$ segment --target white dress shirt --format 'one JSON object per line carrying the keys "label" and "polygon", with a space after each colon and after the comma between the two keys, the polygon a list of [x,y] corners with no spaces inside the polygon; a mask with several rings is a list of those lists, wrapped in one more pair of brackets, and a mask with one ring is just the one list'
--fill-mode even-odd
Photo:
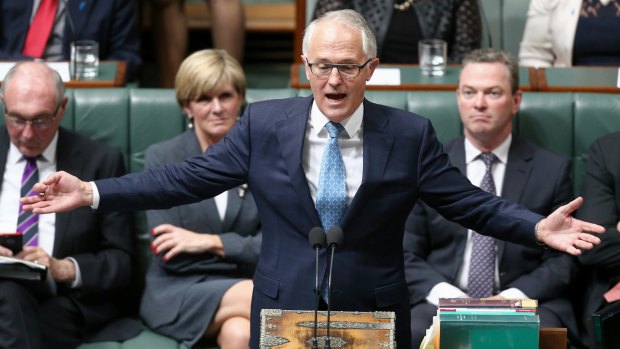
{"label": "white dress shirt", "polygon": [[[15,232],[17,227],[17,221],[19,213],[19,199],[21,195],[21,180],[26,163],[26,160],[16,146],[10,143],[0,194],[0,231],[5,232]],[[53,255],[54,244],[55,240],[55,224],[56,213],[39,215],[38,228],[38,246],[42,248],[49,256]],[[57,171],[57,153],[58,131],[55,136],[36,162],[39,173],[40,180]],[[79,266],[75,259],[68,257],[74,263],[76,268],[76,277],[70,287],[79,287],[81,284],[81,275]]]}
{"label": "white dress shirt", "polygon": [[[353,114],[340,124],[345,128],[339,135],[338,141],[345,168],[345,172],[347,196],[347,205],[350,204],[361,184],[363,171],[363,141],[362,136],[363,104],[360,105]],[[302,158],[302,162],[313,200],[316,204],[316,195],[318,184],[321,163],[324,151],[328,143],[329,137],[325,126],[330,120],[320,111],[315,101],[313,103],[307,127]]]}

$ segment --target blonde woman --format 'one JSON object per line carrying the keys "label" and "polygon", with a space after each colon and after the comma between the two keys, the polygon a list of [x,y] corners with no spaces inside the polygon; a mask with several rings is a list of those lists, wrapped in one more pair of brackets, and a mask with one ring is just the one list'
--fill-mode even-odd
{"label": "blonde woman", "polygon": [[[251,279],[255,263],[258,258],[261,240],[260,227],[257,210],[251,192],[244,186],[223,193],[214,198],[165,210],[149,211],[147,217],[153,240],[151,247],[156,256],[146,276],[146,285],[141,306],[141,314],[146,324],[156,331],[176,339],[191,347],[205,337],[215,340],[221,348],[248,348],[250,332],[250,310],[253,285]],[[246,84],[243,71],[238,62],[223,50],[202,50],[191,55],[182,63],[176,76],[175,87],[177,100],[188,119],[191,127],[181,135],[150,147],[146,153],[146,167],[151,168],[183,160],[208,150],[209,146],[220,141],[235,124],[244,101]]]}

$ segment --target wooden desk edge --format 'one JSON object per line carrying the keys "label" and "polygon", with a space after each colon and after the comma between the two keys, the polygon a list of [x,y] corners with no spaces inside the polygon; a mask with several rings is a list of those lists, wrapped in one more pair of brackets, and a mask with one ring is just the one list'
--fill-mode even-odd
{"label": "wooden desk edge", "polygon": [[567,349],[567,328],[541,328],[539,337],[540,349]]}
{"label": "wooden desk edge", "polygon": [[126,62],[122,61],[104,61],[111,63],[116,63],[117,65],[116,73],[114,79],[115,80],[72,80],[65,82],[65,88],[102,88],[121,87],[125,86],[126,66]]}

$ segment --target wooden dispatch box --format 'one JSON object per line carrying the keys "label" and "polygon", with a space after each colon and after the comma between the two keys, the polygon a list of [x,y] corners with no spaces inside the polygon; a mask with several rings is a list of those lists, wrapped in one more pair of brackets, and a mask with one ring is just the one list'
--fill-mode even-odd
{"label": "wooden dispatch box", "polygon": [[[395,312],[360,312],[330,311],[330,338],[331,348],[343,348],[347,349],[360,348],[395,348],[394,330],[395,326]],[[297,310],[263,309],[261,313],[260,349],[269,349],[273,348],[282,349],[312,348],[312,343],[314,328],[314,311]],[[318,311],[317,337],[319,348],[325,348],[327,311]]]}

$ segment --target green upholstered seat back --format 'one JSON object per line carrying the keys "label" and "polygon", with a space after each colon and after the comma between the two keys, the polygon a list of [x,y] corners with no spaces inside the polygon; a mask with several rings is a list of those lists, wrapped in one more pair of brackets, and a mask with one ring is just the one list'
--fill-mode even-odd
{"label": "green upholstered seat back", "polygon": [[462,135],[462,126],[456,102],[456,92],[452,91],[420,91],[418,92],[411,92],[408,94],[407,105],[408,110],[428,118],[431,122],[437,134],[438,139],[443,143]]}
{"label": "green upholstered seat back", "polygon": [[609,133],[620,130],[620,94],[575,93],[574,100],[574,147],[573,151],[574,163],[574,180],[576,193],[580,193],[582,189],[582,184],[584,175],[590,146],[593,141]]}

